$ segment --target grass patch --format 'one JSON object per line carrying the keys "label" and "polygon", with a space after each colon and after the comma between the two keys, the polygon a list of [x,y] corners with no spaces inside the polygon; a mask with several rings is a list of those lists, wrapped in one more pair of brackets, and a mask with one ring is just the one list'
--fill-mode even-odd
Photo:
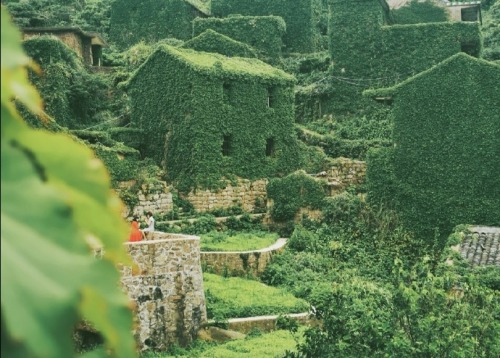
{"label": "grass patch", "polygon": [[279,237],[278,234],[269,232],[259,231],[237,233],[232,235],[225,232],[212,231],[201,236],[201,251],[248,251],[262,249],[274,244]]}
{"label": "grass patch", "polygon": [[269,286],[257,281],[234,277],[224,277],[208,273],[203,273],[208,318],[223,321],[230,318],[239,318],[266,315],[275,315],[287,313],[298,313],[307,311],[310,305],[304,300],[296,298],[290,293],[282,289]]}
{"label": "grass patch", "polygon": [[249,335],[243,340],[238,340],[224,343],[224,344],[215,345],[203,342],[196,342],[194,346],[186,349],[178,348],[173,349],[171,353],[147,353],[142,356],[144,358],[168,358],[172,357],[185,358],[197,358],[201,357],[208,358],[256,358],[273,358],[282,356],[286,350],[295,351],[296,343],[303,343],[303,333],[307,327],[300,327],[297,333],[292,335],[289,331],[283,330],[279,330],[264,334]]}

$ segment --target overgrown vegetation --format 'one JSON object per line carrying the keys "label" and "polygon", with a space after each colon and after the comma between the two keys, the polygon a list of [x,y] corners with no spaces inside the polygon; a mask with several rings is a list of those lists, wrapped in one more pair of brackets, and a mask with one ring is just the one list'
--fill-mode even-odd
{"label": "overgrown vegetation", "polygon": [[274,233],[264,232],[260,232],[238,233],[234,235],[231,235],[225,232],[212,231],[204,235],[202,234],[200,243],[202,251],[242,251],[259,250],[270,246],[275,243],[278,238],[278,235]]}
{"label": "overgrown vegetation", "polygon": [[309,307],[308,303],[302,299],[298,299],[285,290],[267,286],[257,281],[244,279],[237,277],[224,277],[208,273],[204,273],[204,284],[208,318],[218,321],[223,321],[229,318],[248,317],[267,315],[276,315],[282,313],[299,313],[308,311]]}

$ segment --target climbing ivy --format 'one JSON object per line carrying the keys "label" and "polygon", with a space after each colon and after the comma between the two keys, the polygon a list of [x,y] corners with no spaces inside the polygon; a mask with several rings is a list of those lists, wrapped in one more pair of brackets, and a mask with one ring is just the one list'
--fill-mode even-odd
{"label": "climbing ivy", "polygon": [[238,41],[245,43],[258,50],[260,57],[270,62],[276,63],[281,56],[282,38],[285,32],[286,25],[282,18],[275,16],[233,16],[226,18],[210,18],[206,19],[198,18],[193,21],[193,31],[195,36],[209,29],[216,31]]}
{"label": "climbing ivy", "polygon": [[132,118],[136,126],[144,131],[144,140],[141,153],[164,165],[169,180],[173,181],[183,191],[197,186],[206,187],[217,187],[221,178],[235,175],[251,179],[287,174],[297,168],[298,158],[298,147],[293,128],[293,77],[256,59],[232,58],[217,54],[197,52],[186,49],[176,49],[167,45],[161,45],[138,70],[128,84],[132,107]]}
{"label": "climbing ivy", "polygon": [[500,116],[498,110],[500,103],[499,89],[500,77],[500,66],[462,54],[457,54],[438,65],[392,88],[367,91],[368,96],[393,96],[394,132],[395,147],[391,152],[381,152],[368,160],[368,179],[371,197],[382,202],[393,201],[410,228],[431,238],[436,227],[441,235],[447,235],[456,224],[500,225],[500,168],[498,159],[500,152]]}
{"label": "climbing ivy", "polygon": [[299,52],[301,53],[312,52],[317,48],[319,39],[319,32],[316,26],[319,14],[318,9],[321,5],[320,0],[276,0],[272,1],[264,0],[212,0],[212,12],[214,16],[221,17],[225,17],[232,14],[239,14],[247,16],[263,16],[270,15],[279,16],[283,18],[286,24],[286,33],[284,37],[284,42],[287,52]]}
{"label": "climbing ivy", "polygon": [[185,43],[180,47],[193,49],[199,51],[219,53],[231,57],[236,56],[253,58],[257,57],[256,52],[252,47],[242,42],[236,41],[229,37],[221,34],[213,30],[209,29]]}
{"label": "climbing ivy", "polygon": [[441,22],[410,25],[391,25],[394,21],[385,3],[377,0],[361,0],[353,2],[342,0],[329,0],[330,11],[329,26],[329,49],[333,67],[326,78],[300,90],[298,96],[298,108],[302,116],[330,113],[351,113],[363,110],[369,105],[360,93],[365,89],[393,85],[432,66],[461,51],[477,57],[481,54],[481,41],[478,23],[450,22]]}
{"label": "climbing ivy", "polygon": [[110,38],[118,47],[123,49],[142,41],[149,43],[153,43],[168,37],[172,37],[184,40],[191,38],[192,29],[191,21],[197,16],[204,14],[198,10],[189,1],[183,0],[146,0],[142,1],[130,0],[117,0],[113,2],[111,9],[110,30]]}

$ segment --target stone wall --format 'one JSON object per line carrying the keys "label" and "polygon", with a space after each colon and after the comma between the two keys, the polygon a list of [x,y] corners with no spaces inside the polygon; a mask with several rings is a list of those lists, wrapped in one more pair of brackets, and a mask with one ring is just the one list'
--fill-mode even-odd
{"label": "stone wall", "polygon": [[266,179],[254,181],[243,179],[239,179],[236,185],[229,184],[226,188],[215,191],[205,190],[192,191],[183,198],[190,202],[198,212],[205,212],[217,209],[224,209],[239,206],[246,212],[254,212],[256,208],[256,202],[260,202],[260,206],[264,207],[267,199],[267,193],[266,189],[267,183]]}
{"label": "stone wall", "polygon": [[168,346],[176,343],[183,346],[190,344],[195,338],[200,327],[207,320],[206,308],[200,259],[200,244],[199,237],[193,236],[169,234],[158,232],[146,233],[146,240],[138,242],[126,243],[129,252],[136,267],[122,266],[122,274],[121,283],[128,296],[135,304],[136,319],[137,323],[134,334],[141,350],[166,350]]}
{"label": "stone wall", "polygon": [[273,245],[264,249],[252,251],[226,252],[219,251],[215,252],[201,252],[201,261],[202,265],[206,271],[221,274],[225,274],[233,276],[241,276],[250,275],[257,276],[262,273],[274,254],[283,250],[287,240],[285,239],[280,239]]}
{"label": "stone wall", "polygon": [[139,204],[135,206],[133,213],[140,215],[149,211],[150,211],[154,214],[158,212],[168,212],[173,210],[173,201],[172,194],[167,186],[165,182],[161,182],[154,184],[146,184],[142,185],[141,189],[138,193]]}
{"label": "stone wall", "polygon": [[328,171],[323,172],[317,175],[317,177],[321,177],[327,181],[327,185],[329,189],[328,195],[331,196],[338,194],[352,185],[359,185],[365,183],[366,171],[366,162],[341,157],[336,159],[335,162]]}

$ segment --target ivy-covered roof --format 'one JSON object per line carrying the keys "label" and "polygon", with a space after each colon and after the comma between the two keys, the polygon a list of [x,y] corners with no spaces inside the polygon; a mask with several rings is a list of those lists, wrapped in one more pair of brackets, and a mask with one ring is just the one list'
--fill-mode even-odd
{"label": "ivy-covered roof", "polygon": [[199,35],[190,40],[185,42],[181,47],[201,51],[219,53],[230,57],[234,56],[255,58],[257,56],[255,50],[249,45],[233,39],[232,38],[210,29],[208,29]]}
{"label": "ivy-covered roof", "polygon": [[197,10],[206,15],[211,15],[211,0],[185,0],[186,2],[190,4],[197,9]]}
{"label": "ivy-covered roof", "polygon": [[237,57],[228,57],[220,54],[204,52],[200,52],[189,49],[182,49],[163,44],[156,50],[136,72],[131,79],[131,81],[139,74],[141,69],[146,66],[151,58],[159,53],[163,53],[173,57],[178,60],[183,62],[196,72],[203,72],[209,74],[213,74],[217,72],[231,76],[239,77],[240,76],[246,76],[259,77],[263,79],[278,81],[295,82],[295,78],[291,75],[281,70],[271,66],[257,59]]}
{"label": "ivy-covered roof", "polygon": [[391,87],[367,90],[363,92],[363,95],[370,97],[384,97],[384,98],[395,95],[401,88],[411,84],[415,81],[422,77],[430,75],[446,67],[450,67],[451,70],[460,63],[467,62],[471,64],[471,65],[484,66],[491,69],[500,70],[500,65],[470,56],[462,52],[460,52],[450,57],[429,69],[422,72],[401,82],[396,85]]}

